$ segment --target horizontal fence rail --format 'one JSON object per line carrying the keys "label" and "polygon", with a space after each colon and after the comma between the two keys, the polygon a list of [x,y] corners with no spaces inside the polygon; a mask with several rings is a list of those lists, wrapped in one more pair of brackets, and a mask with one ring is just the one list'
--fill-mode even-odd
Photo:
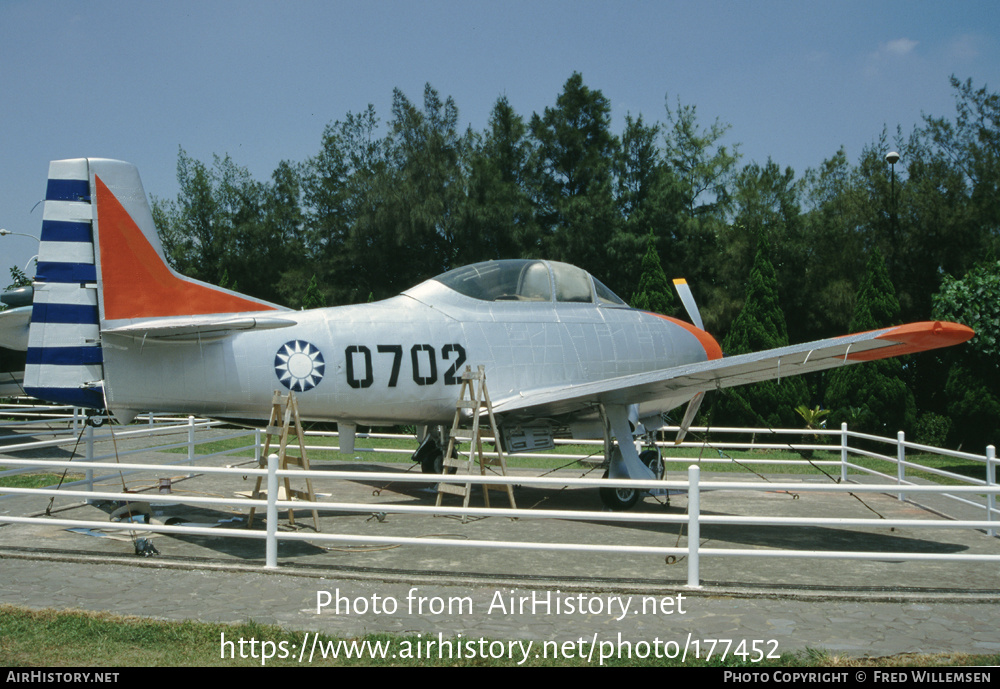
{"label": "horizontal fence rail", "polygon": [[[165,467],[179,465],[201,474],[260,478],[267,483],[267,498],[203,497],[171,493],[169,501],[186,505],[258,510],[266,514],[266,531],[224,527],[203,527],[0,515],[0,523],[31,524],[264,540],[264,568],[276,568],[279,541],[348,543],[591,552],[642,553],[689,558],[687,586],[700,587],[700,557],[833,558],[863,560],[939,560],[959,562],[998,562],[1000,555],[726,548],[709,548],[700,546],[701,525],[815,526],[852,528],[979,529],[995,536],[996,510],[995,449],[991,445],[983,455],[950,451],[906,441],[901,432],[895,440],[839,429],[710,429],[713,437],[735,434],[752,437],[751,442],[661,442],[664,462],[686,466],[687,480],[638,480],[515,475],[509,476],[459,475],[448,482],[475,485],[493,484],[544,487],[663,489],[687,492],[688,514],[668,514],[545,509],[462,507],[277,499],[279,483],[282,479],[437,484],[442,477],[417,473],[279,470],[276,456],[268,457],[266,469],[242,467],[238,463],[260,463],[261,431],[221,431],[216,423],[202,420],[153,419],[122,429],[95,429],[71,414],[68,419],[77,437],[29,442],[0,442],[1,464],[8,468],[0,477],[26,471],[86,471],[86,478],[55,488],[0,487],[0,498],[61,496],[84,501],[161,502],[165,497],[157,493],[128,493],[94,488],[97,483],[136,473],[163,472]],[[277,531],[279,510],[334,513],[381,512],[406,515],[495,516],[522,519],[550,519],[687,525],[687,544],[682,546],[569,543],[286,532]],[[912,519],[745,516],[701,514],[700,497],[704,491],[842,492],[856,494],[893,492],[898,498],[916,502],[927,495],[945,495],[983,512],[983,519]],[[728,481],[716,476],[705,481],[701,467],[731,461],[775,465],[807,464],[823,467],[839,467],[841,483],[807,483],[791,481]],[[912,462],[913,454],[933,454],[983,464],[982,480]],[[185,434],[184,440],[98,455],[93,447],[112,438],[120,440]],[[83,443],[82,461],[19,459],[11,453]],[[760,459],[729,456],[739,450],[827,451],[841,459]],[[534,456],[601,463],[603,456],[601,441],[557,441],[558,445],[593,446],[594,453],[538,453]],[[165,465],[120,461],[120,457],[141,452],[183,449],[187,454]],[[906,472],[917,470],[966,484],[949,486],[913,482]],[[228,467],[194,465],[206,458],[253,452]],[[691,458],[669,456],[673,447],[703,449],[703,456],[693,466]],[[412,448],[355,448],[353,452],[391,455],[412,454]],[[235,447],[198,454],[199,445],[226,440],[236,441]],[[859,464],[857,458],[873,459],[896,466],[893,474]],[[819,435],[839,444],[781,442],[781,437],[813,438]],[[359,433],[356,438],[380,441],[413,436]],[[875,484],[846,483],[850,471],[882,482]],[[307,445],[309,451],[338,451],[337,445]],[[336,433],[308,433],[308,437],[330,440]],[[890,449],[880,452],[869,448],[882,445]],[[692,434],[709,430],[692,428]]]}

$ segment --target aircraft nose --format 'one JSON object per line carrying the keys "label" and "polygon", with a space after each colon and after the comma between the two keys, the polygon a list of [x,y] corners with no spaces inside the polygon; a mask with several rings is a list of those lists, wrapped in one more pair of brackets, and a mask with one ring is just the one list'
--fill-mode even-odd
{"label": "aircraft nose", "polygon": [[651,312],[646,312],[657,317],[682,328],[695,337],[704,350],[708,360],[721,359],[723,356],[721,347],[712,335],[705,331],[687,322],[671,317]]}

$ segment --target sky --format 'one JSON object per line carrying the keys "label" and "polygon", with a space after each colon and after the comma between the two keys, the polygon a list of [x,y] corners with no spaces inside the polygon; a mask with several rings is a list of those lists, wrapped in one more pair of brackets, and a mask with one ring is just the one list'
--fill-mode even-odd
{"label": "sky", "polygon": [[[724,144],[740,144],[741,163],[773,161],[801,175],[844,148],[851,163],[885,130],[909,132],[927,116],[954,118],[955,102],[949,76],[1000,91],[1000,5],[996,1],[844,0],[825,2],[798,0],[664,0],[566,1],[376,0],[163,2],[0,0],[0,229],[39,236],[42,206],[49,160],[79,157],[117,158],[137,164],[147,195],[175,199],[178,150],[210,164],[214,155],[228,155],[260,181],[266,180],[282,160],[301,162],[319,152],[324,127],[373,105],[383,123],[389,119],[394,88],[419,106],[426,83],[456,101],[462,126],[482,131],[498,98],[504,96],[525,119],[552,106],[574,71],[611,101],[614,133],[621,134],[626,115],[665,123],[667,106],[695,105],[700,125],[729,124]],[[11,264],[24,268],[37,251],[37,240],[13,235],[0,238],[0,286],[8,284]]]}

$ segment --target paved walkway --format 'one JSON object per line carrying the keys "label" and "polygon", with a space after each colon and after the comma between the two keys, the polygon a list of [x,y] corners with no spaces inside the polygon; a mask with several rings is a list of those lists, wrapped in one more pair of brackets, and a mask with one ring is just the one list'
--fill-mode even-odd
{"label": "paved walkway", "polygon": [[[379,631],[449,637],[565,641],[585,640],[691,644],[717,639],[757,641],[780,652],[813,648],[852,655],[953,652],[1000,653],[1000,571],[995,563],[946,564],[938,562],[811,560],[715,557],[702,559],[702,589],[686,588],[686,562],[669,565],[661,557],[600,553],[573,553],[402,546],[341,547],[317,541],[281,544],[279,571],[263,570],[263,542],[250,539],[154,536],[159,557],[136,558],[131,541],[94,533],[87,535],[44,524],[0,526],[0,602],[39,608],[84,609],[171,619],[274,623],[293,630],[353,635]],[[337,482],[338,498],[372,503],[371,511],[322,517],[323,533],[491,539],[685,545],[677,526],[491,518],[468,523],[439,517],[374,516],[379,500],[429,504],[428,494],[412,487]],[[975,531],[948,529],[901,531],[886,529],[703,527],[701,537],[707,547],[898,551],[1000,553],[1000,540]],[[846,516],[871,516],[851,498],[831,493],[803,493],[799,500],[783,493],[726,492],[703,494],[702,507],[707,513]],[[593,491],[545,492],[524,487],[518,491],[518,504],[598,510]],[[175,493],[227,495],[252,488],[252,482],[200,477],[187,479],[172,469]],[[232,518],[232,513],[185,507],[166,498],[153,508],[155,518],[215,523]],[[59,499],[52,516],[107,521],[111,508]],[[883,494],[865,500],[885,517],[915,517],[928,512]],[[21,498],[0,501],[0,516],[43,512],[47,499]],[[683,514],[687,503],[682,495],[668,508],[648,498],[638,509]],[[297,520],[312,523],[305,512]]]}
{"label": "paved walkway", "polygon": [[[78,608],[178,620],[273,623],[292,630],[348,635],[379,632],[447,637],[573,641],[581,637],[601,642],[625,640],[666,643],[673,640],[682,646],[690,640],[726,639],[775,641],[779,652],[812,648],[856,656],[951,652],[1000,653],[1000,604],[981,600],[960,601],[931,595],[893,602],[837,597],[803,598],[763,595],[758,592],[729,596],[683,590],[648,592],[637,590],[581,591],[556,587],[420,584],[381,581],[322,578],[219,569],[163,568],[155,564],[88,563],[4,558],[0,601],[33,607]],[[622,615],[622,598],[631,609]],[[526,598],[524,611],[514,610]]]}

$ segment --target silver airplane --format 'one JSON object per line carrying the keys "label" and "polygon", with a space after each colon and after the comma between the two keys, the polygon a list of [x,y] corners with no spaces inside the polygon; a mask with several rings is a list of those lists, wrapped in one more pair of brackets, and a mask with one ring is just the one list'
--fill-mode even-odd
{"label": "silver airplane", "polygon": [[[294,390],[303,418],[338,422],[342,448],[351,450],[356,426],[410,424],[424,428],[424,442],[414,456],[429,472],[440,466],[442,428],[454,418],[463,369],[482,365],[507,451],[548,446],[554,436],[604,438],[609,477],[650,479],[663,476],[657,453],[639,455],[634,438],[664,426],[665,412],[688,403],[680,434],[684,433],[706,391],[952,345],[968,340],[974,333],[963,325],[938,322],[916,323],[724,359],[718,343],[703,329],[687,285],[677,280],[678,290],[695,324],[633,309],[589,273],[568,264],[541,260],[490,261],[455,269],[378,303],[295,311],[182,276],[167,266],[136,167],[122,161],[74,158],[50,163],[33,304],[26,342],[25,392],[43,400],[105,410],[122,423],[145,411],[184,413],[226,419],[267,419],[274,389]],[[601,498],[611,509],[627,509],[640,497],[634,490],[601,490]]]}

